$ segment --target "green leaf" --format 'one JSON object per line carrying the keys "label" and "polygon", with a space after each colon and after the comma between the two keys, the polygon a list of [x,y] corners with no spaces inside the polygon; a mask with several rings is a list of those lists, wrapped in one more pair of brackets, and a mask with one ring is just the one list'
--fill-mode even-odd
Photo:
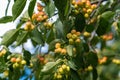
{"label": "green leaf", "polygon": [[72,45],[68,45],[67,48],[67,52],[69,56],[73,56],[73,46]]}
{"label": "green leaf", "polygon": [[78,72],[71,69],[71,77],[72,79],[70,80],[81,80],[79,74],[77,73]]}
{"label": "green leaf", "polygon": [[39,44],[44,44],[44,40],[45,41],[42,36],[42,33],[37,30],[39,29],[35,28],[30,34],[31,39],[35,42]]}
{"label": "green leaf", "polygon": [[98,75],[97,71],[98,70],[93,67],[92,73],[93,75],[93,80],[97,80]]}
{"label": "green leaf", "polygon": [[3,38],[1,44],[1,45],[5,45],[8,46],[13,43],[16,39],[18,35],[19,31],[19,29],[14,29],[7,31],[3,36]]}
{"label": "green leaf", "polygon": [[58,10],[59,17],[63,24],[64,20],[66,20],[68,16],[70,11],[71,11],[70,6],[71,8],[70,3],[71,5],[71,0],[54,0],[54,3],[55,5]]}
{"label": "green leaf", "polygon": [[52,28],[47,34],[47,40],[46,41],[48,44],[55,39],[54,34],[54,32]]}
{"label": "green leaf", "polygon": [[25,50],[23,55],[25,60],[26,60],[28,66],[30,63],[31,57],[31,53]]}
{"label": "green leaf", "polygon": [[116,12],[109,11],[105,11],[107,12],[102,13],[101,17],[105,19],[106,20],[111,20],[113,17],[115,13]]}
{"label": "green leaf", "polygon": [[120,21],[118,21],[117,24],[118,25],[114,27],[118,27],[118,31],[120,32]]}
{"label": "green leaf", "polygon": [[76,15],[74,25],[75,25],[75,29],[78,31],[82,32],[84,29],[86,24],[84,16],[81,12],[80,14]]}
{"label": "green leaf", "polygon": [[86,60],[88,64],[89,65],[93,65],[91,66],[96,67],[98,63],[98,59],[97,54],[93,52],[89,52],[86,56]]}
{"label": "green leaf", "polygon": [[76,71],[77,69],[77,67],[73,61],[68,61],[68,65],[71,66],[69,67]]}
{"label": "green leaf", "polygon": [[21,34],[18,35],[16,42],[17,42],[16,45],[17,46],[18,46],[27,40],[28,31],[22,31]]}
{"label": "green leaf", "polygon": [[51,1],[45,6],[45,10],[49,17],[52,17],[54,14],[55,10],[55,6],[53,2],[54,1]]}
{"label": "green leaf", "polygon": [[41,71],[44,73],[51,73],[51,72],[55,67],[57,64],[61,63],[61,61],[63,60],[59,59],[55,62],[49,62],[45,64],[45,65]]}
{"label": "green leaf", "polygon": [[65,37],[63,29],[63,25],[61,21],[58,19],[55,23],[56,36],[56,38],[61,39],[61,38],[64,39]]}
{"label": "green leaf", "polygon": [[12,7],[12,9],[13,21],[21,14],[25,6],[27,0],[16,0]]}
{"label": "green leaf", "polygon": [[31,0],[28,8],[28,13],[30,18],[31,18],[33,13],[36,2],[36,0]]}
{"label": "green leaf", "polygon": [[104,35],[109,29],[111,25],[110,24],[107,19],[106,21],[105,19],[101,17],[98,24],[98,28],[97,28],[96,32],[98,35],[99,36]]}
{"label": "green leaf", "polygon": [[5,23],[10,22],[14,19],[13,18],[12,16],[5,16],[1,18],[0,19],[0,23]]}

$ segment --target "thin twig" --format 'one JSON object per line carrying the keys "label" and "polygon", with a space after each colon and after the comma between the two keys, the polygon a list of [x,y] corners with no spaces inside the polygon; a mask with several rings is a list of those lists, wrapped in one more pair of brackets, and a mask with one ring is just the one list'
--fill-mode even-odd
{"label": "thin twig", "polygon": [[8,9],[10,4],[10,0],[8,0],[8,2],[5,12],[5,16],[7,16]]}

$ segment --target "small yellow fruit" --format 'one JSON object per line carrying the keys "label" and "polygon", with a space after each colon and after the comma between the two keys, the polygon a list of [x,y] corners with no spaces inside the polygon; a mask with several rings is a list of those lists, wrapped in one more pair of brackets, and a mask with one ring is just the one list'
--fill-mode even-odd
{"label": "small yellow fruit", "polygon": [[22,59],[18,58],[17,57],[16,62],[20,62],[21,60]]}
{"label": "small yellow fruit", "polygon": [[66,54],[67,52],[67,50],[66,49],[62,49],[61,52],[61,54]]}
{"label": "small yellow fruit", "polygon": [[62,77],[61,73],[60,75],[59,73],[56,78],[59,79],[63,78]]}
{"label": "small yellow fruit", "polygon": [[77,35],[75,34],[74,35],[73,33],[72,38],[74,41],[77,37]]}
{"label": "small yellow fruit", "polygon": [[92,11],[92,9],[88,9],[87,12],[89,15]]}
{"label": "small yellow fruit", "polygon": [[22,65],[25,65],[26,63],[25,59],[24,61],[23,59],[21,62]]}
{"label": "small yellow fruit", "polygon": [[67,65],[64,64],[61,66],[64,71],[65,69],[66,71]]}
{"label": "small yellow fruit", "polygon": [[19,66],[19,64],[17,62],[13,64],[13,68],[18,68]]}
{"label": "small yellow fruit", "polygon": [[71,37],[69,40],[69,44],[73,44],[74,42],[74,41]]}
{"label": "small yellow fruit", "polygon": [[89,14],[87,13],[85,13],[84,17],[87,18],[89,17]]}
{"label": "small yellow fruit", "polygon": [[61,53],[62,48],[61,50],[61,48],[57,48],[56,50],[55,48],[55,53]]}
{"label": "small yellow fruit", "polygon": [[78,37],[75,41],[76,43],[80,43],[81,41]]}
{"label": "small yellow fruit", "polygon": [[3,48],[1,52],[4,56],[5,55],[7,51],[4,49]]}
{"label": "small yellow fruit", "polygon": [[67,73],[68,72],[70,71],[70,67],[68,65],[66,68]]}
{"label": "small yellow fruit", "polygon": [[67,38],[71,38],[72,36],[71,32],[70,34],[69,32],[67,35]]}
{"label": "small yellow fruit", "polygon": [[91,34],[89,32],[85,32],[82,34],[86,37],[90,37]]}
{"label": "small yellow fruit", "polygon": [[58,70],[58,73],[63,74],[63,70],[61,66]]}
{"label": "small yellow fruit", "polygon": [[9,73],[9,71],[7,70],[3,72],[4,77],[8,77]]}
{"label": "small yellow fruit", "polygon": [[93,67],[92,66],[88,66],[87,70],[88,68],[88,71],[92,71],[93,69]]}
{"label": "small yellow fruit", "polygon": [[55,46],[56,49],[61,47],[61,44],[60,43],[56,43]]}

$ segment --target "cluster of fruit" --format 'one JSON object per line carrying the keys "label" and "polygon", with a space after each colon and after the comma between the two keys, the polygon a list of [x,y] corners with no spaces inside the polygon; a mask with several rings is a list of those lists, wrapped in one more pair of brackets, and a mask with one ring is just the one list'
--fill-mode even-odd
{"label": "cluster of fruit", "polygon": [[96,4],[91,4],[90,0],[72,0],[72,4],[74,8],[74,9],[73,13],[74,12],[77,14],[80,12],[84,13],[84,17],[86,18],[90,18],[89,17],[92,12],[97,6]]}
{"label": "cluster of fruit", "polygon": [[69,39],[69,44],[81,43],[79,42],[81,42],[80,38],[80,34],[82,33],[76,31],[75,29],[74,29],[70,31],[72,32],[67,34],[67,38]]}
{"label": "cluster of fruit", "polygon": [[58,53],[59,53],[63,55],[67,54],[67,52],[66,48],[62,48],[61,43],[56,43],[55,46],[55,51],[53,52]]}
{"label": "cluster of fruit", "polygon": [[43,6],[39,3],[37,3],[37,7],[38,13],[34,13],[32,16],[32,20],[34,20],[38,22],[46,21],[48,18],[47,14],[43,11]]}
{"label": "cluster of fruit", "polygon": [[116,64],[120,65],[120,59],[114,59],[111,61],[115,64]]}
{"label": "cluster of fruit", "polygon": [[60,66],[54,74],[54,79],[58,80],[62,80],[63,76],[65,76],[64,79],[66,77],[67,79],[67,75],[68,76],[70,71],[70,67],[64,64]]}
{"label": "cluster of fruit", "polygon": [[29,31],[33,30],[35,27],[29,20],[28,22],[26,22],[24,29],[24,30]]}
{"label": "cluster of fruit", "polygon": [[0,57],[4,56],[6,54],[6,50],[4,49],[3,48],[0,52]]}
{"label": "cluster of fruit", "polygon": [[10,55],[7,57],[8,61],[9,59],[11,63],[13,68],[15,69],[18,68],[23,69],[26,64],[26,60],[23,59],[22,55],[18,54],[13,54],[11,55]]}
{"label": "cluster of fruit", "polygon": [[39,22],[43,22],[43,26],[47,29],[51,29],[53,25],[52,22],[48,21],[48,17],[46,13],[45,13],[43,9],[44,7],[39,3],[37,3],[37,7],[38,13],[34,13],[32,16],[32,20],[35,21]]}

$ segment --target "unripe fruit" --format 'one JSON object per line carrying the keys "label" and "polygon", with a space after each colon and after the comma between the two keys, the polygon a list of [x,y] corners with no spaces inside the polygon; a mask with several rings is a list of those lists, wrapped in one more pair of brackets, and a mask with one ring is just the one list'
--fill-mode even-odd
{"label": "unripe fruit", "polygon": [[68,72],[70,71],[70,67],[68,65],[66,68],[67,73]]}
{"label": "unripe fruit", "polygon": [[76,1],[74,0],[72,1],[72,5],[75,5]]}
{"label": "unripe fruit", "polygon": [[86,12],[84,15],[85,18],[88,18],[89,16],[88,12],[87,14]]}
{"label": "unripe fruit", "polygon": [[0,52],[1,53],[4,55],[5,55],[7,51],[5,49],[1,49],[3,50]]}
{"label": "unripe fruit", "polygon": [[74,41],[71,37],[69,40],[69,44],[73,44],[74,42]]}
{"label": "unripe fruit", "polygon": [[85,32],[82,34],[86,37],[90,37],[91,34],[89,32]]}
{"label": "unripe fruit", "polygon": [[77,15],[79,12],[79,10],[74,10],[74,13]]}
{"label": "unripe fruit", "polygon": [[18,68],[19,66],[19,64],[17,62],[13,64],[13,68]]}
{"label": "unripe fruit", "polygon": [[92,9],[88,9],[87,12],[89,15],[92,11]]}
{"label": "unripe fruit", "polygon": [[67,38],[72,38],[72,34],[70,33],[68,33],[67,36]]}
{"label": "unripe fruit", "polygon": [[4,56],[2,55],[4,54],[0,53],[0,57]]}
{"label": "unripe fruit", "polygon": [[22,65],[25,65],[26,63],[25,59],[24,61],[23,59],[21,62]]}
{"label": "unripe fruit", "polygon": [[48,22],[48,26],[51,27],[52,25],[52,23],[50,22]]}
{"label": "unripe fruit", "polygon": [[16,63],[16,58],[13,57],[13,59],[12,57],[10,61],[14,63],[15,61]]}
{"label": "unripe fruit", "polygon": [[56,43],[55,46],[56,49],[61,47],[61,44],[60,43]]}
{"label": "unripe fruit", "polygon": [[62,77],[61,73],[60,75],[59,73],[56,77],[57,79],[61,79]]}
{"label": "unripe fruit", "polygon": [[63,74],[64,73],[62,68],[61,67],[58,69],[58,73]]}
{"label": "unripe fruit", "polygon": [[3,72],[4,77],[8,77],[9,73],[9,71],[7,70]]}
{"label": "unripe fruit", "polygon": [[77,3],[76,5],[75,3],[74,8],[77,9],[78,7]]}
{"label": "unripe fruit", "polygon": [[77,37],[77,35],[75,34],[74,35],[73,33],[72,38],[74,41]]}
{"label": "unripe fruit", "polygon": [[19,63],[21,60],[20,58],[17,58],[16,61],[17,62]]}
{"label": "unripe fruit", "polygon": [[30,22],[26,22],[26,24],[24,28],[26,31],[30,31],[34,29],[35,28],[33,24]]}
{"label": "unripe fruit", "polygon": [[87,70],[88,68],[88,71],[92,71],[93,69],[93,67],[92,66],[88,66]]}
{"label": "unripe fruit", "polygon": [[66,54],[67,52],[67,50],[66,49],[62,49],[61,52],[61,54]]}
{"label": "unripe fruit", "polygon": [[90,7],[93,9],[94,9],[98,6],[95,4],[94,4]]}
{"label": "unripe fruit", "polygon": [[26,22],[26,26],[31,26],[31,22],[27,21],[29,22]]}
{"label": "unripe fruit", "polygon": [[65,69],[66,71],[67,65],[64,64],[61,66],[64,71]]}
{"label": "unripe fruit", "polygon": [[30,63],[30,67],[33,67],[33,63]]}
{"label": "unripe fruit", "polygon": [[57,78],[57,73],[54,73],[54,78]]}

